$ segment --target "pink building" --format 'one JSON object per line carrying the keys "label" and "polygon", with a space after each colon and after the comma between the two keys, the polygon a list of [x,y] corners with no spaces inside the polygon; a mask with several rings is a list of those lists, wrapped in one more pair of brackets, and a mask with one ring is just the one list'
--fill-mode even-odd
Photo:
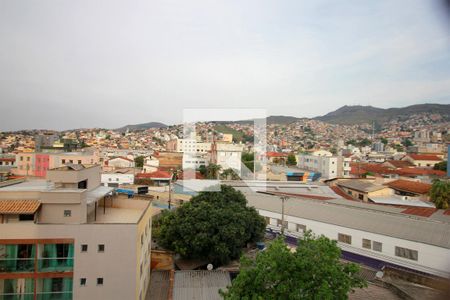
{"label": "pink building", "polygon": [[50,159],[49,154],[43,153],[36,153],[35,156],[35,161],[34,176],[41,177],[45,177],[48,169],[49,169],[49,163]]}

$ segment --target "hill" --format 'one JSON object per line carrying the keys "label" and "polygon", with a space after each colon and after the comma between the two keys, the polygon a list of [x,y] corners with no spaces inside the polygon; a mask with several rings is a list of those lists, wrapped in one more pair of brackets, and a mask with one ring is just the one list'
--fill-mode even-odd
{"label": "hill", "polygon": [[144,123],[132,125],[127,125],[117,129],[116,130],[120,132],[125,132],[127,129],[131,131],[135,131],[148,129],[153,128],[164,128],[169,126],[159,122],[147,122],[149,123]]}
{"label": "hill", "polygon": [[436,104],[420,104],[401,108],[393,108],[385,109],[368,106],[344,106],[323,116],[316,117],[314,119],[334,124],[357,124],[375,122],[380,124],[391,120],[395,118],[407,117],[414,114],[425,113],[433,113],[440,114],[449,120],[450,116],[450,105]]}

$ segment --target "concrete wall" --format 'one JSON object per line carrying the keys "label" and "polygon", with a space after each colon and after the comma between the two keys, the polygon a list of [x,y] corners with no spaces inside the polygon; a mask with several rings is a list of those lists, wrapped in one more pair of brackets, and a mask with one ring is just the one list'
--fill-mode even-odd
{"label": "concrete wall", "polygon": [[89,167],[79,171],[63,170],[49,170],[47,173],[47,180],[57,183],[77,183],[84,180],[88,180],[88,190],[92,190],[100,185],[100,180],[101,166],[92,166],[94,167]]}

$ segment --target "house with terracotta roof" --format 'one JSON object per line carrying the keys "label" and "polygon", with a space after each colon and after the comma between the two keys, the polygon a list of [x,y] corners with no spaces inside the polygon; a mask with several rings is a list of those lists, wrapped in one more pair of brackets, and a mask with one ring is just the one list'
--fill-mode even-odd
{"label": "house with terracotta roof", "polygon": [[136,175],[136,181],[139,182],[139,180],[144,181],[151,181],[154,185],[159,186],[167,186],[173,178],[173,173],[171,172],[159,170],[151,173],[140,173]]}
{"label": "house with terracotta roof", "polygon": [[442,161],[442,158],[437,155],[431,154],[407,154],[401,159],[408,161],[414,165],[414,166],[426,168],[433,168],[435,164],[436,164]]}
{"label": "house with terracotta roof", "polygon": [[387,161],[381,164],[384,168],[385,167],[392,169],[397,169],[401,168],[414,167],[414,164],[407,160],[387,160]]}
{"label": "house with terracotta roof", "polygon": [[414,197],[418,197],[422,200],[428,200],[429,198],[428,194],[430,190],[432,185],[418,181],[400,179],[396,180],[386,183],[385,185],[394,190],[397,195]]}

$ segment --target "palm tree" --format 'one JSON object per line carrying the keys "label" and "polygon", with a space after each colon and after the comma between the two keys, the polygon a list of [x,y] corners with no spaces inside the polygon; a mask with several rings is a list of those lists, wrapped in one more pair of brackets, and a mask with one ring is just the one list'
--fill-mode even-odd
{"label": "palm tree", "polygon": [[207,171],[207,178],[210,179],[217,179],[218,177],[219,172],[222,168],[221,166],[213,163],[211,163],[206,167]]}
{"label": "palm tree", "polygon": [[442,180],[435,180],[430,191],[430,197],[431,201],[435,204],[436,208],[441,209],[447,209],[449,205],[450,195],[450,181]]}

